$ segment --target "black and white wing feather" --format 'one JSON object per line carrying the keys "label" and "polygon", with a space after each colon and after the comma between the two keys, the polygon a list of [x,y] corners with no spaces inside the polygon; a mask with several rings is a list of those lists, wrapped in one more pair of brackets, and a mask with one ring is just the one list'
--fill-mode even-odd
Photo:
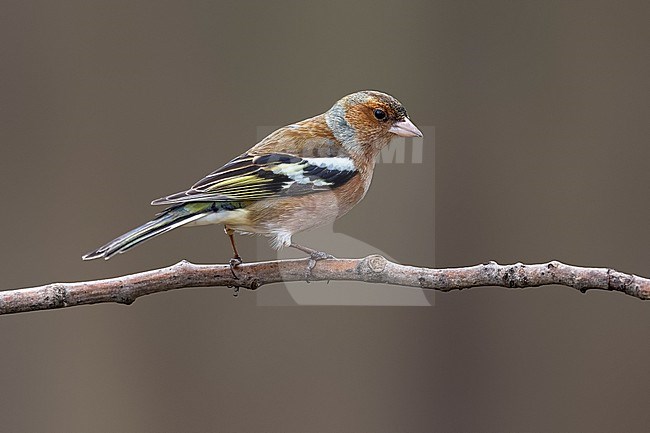
{"label": "black and white wing feather", "polygon": [[173,194],[153,201],[152,205],[165,205],[192,202],[233,201],[255,201],[271,197],[291,196],[302,195],[337,188],[351,180],[358,172],[352,159],[346,157],[304,158],[288,154],[274,153],[272,154],[254,155],[246,154],[239,156],[193,185],[189,190]]}

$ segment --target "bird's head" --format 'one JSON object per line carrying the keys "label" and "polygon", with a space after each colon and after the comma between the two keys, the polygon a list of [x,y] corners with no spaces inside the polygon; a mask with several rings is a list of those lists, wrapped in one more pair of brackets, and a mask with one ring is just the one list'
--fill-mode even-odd
{"label": "bird's head", "polygon": [[406,110],[398,100],[387,94],[376,91],[361,91],[346,96],[339,100],[325,115],[327,123],[335,136],[349,150],[361,149],[375,153],[386,145],[396,135],[404,137],[422,137],[422,134],[409,118]]}

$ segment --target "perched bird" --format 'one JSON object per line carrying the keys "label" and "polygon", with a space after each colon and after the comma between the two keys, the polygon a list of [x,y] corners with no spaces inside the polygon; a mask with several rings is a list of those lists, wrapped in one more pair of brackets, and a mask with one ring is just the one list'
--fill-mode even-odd
{"label": "perched bird", "polygon": [[377,155],[395,135],[406,137],[421,137],[422,133],[410,120],[404,107],[392,96],[376,91],[360,91],[344,97],[337,102],[325,113],[276,130],[250,149],[194,184],[190,189],[155,200],[150,204],[170,206],[151,221],[126,233],[84,256],[84,261],[99,258],[108,259],[118,253],[122,253],[142,242],[181,226],[224,224],[226,233],[230,238],[234,256],[230,262],[231,269],[242,262],[233,237],[235,232],[270,236],[273,247],[294,247],[310,255],[310,270],[316,261],[330,256],[315,250],[292,243],[293,234],[328,223],[345,214],[364,197],[370,185]]}

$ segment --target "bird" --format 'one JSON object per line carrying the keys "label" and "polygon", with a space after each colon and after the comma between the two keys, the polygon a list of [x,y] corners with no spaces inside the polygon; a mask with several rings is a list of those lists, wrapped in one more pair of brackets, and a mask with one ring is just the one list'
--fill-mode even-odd
{"label": "bird", "polygon": [[310,255],[309,270],[313,268],[316,262],[333,256],[317,250],[297,244],[292,239],[294,234],[330,223],[350,211],[366,194],[371,183],[376,160],[380,152],[395,136],[408,137],[422,137],[422,133],[410,119],[404,106],[394,97],[380,91],[367,90],[356,92],[343,97],[324,113],[275,130],[251,148],[201,179],[188,189],[152,201],[151,205],[167,205],[166,209],[156,215],[154,219],[120,236],[83,256],[83,260],[102,258],[107,259],[124,252],[145,241],[179,227],[222,223],[229,238],[233,254],[229,264],[236,279],[234,268],[243,262],[235,243],[234,234],[258,234],[268,236],[273,248],[292,247]]}

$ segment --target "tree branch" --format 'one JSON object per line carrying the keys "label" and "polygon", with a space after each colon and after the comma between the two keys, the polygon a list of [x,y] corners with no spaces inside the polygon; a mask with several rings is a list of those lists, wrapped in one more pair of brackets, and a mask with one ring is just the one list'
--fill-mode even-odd
{"label": "tree branch", "polygon": [[[481,286],[497,286],[511,288],[526,288],[555,284],[571,287],[584,292],[591,289],[617,291],[644,300],[650,299],[650,279],[640,277],[606,268],[592,268],[573,266],[554,261],[548,263],[527,265],[519,263],[510,265],[500,265],[494,262],[463,268],[436,269],[407,266],[394,263],[377,254],[360,259],[331,259],[319,261],[309,276],[310,281],[335,280],[358,281],[406,286],[437,290],[445,292]],[[308,259],[297,259],[242,264],[236,268],[238,279],[234,278],[228,265],[198,265],[183,261],[169,267],[102,280],[67,283],[54,283],[42,286],[0,292],[0,315],[31,311],[69,307],[79,305],[111,302],[130,304],[141,296],[176,289],[194,287],[223,286],[255,290],[264,285],[277,282],[306,281]]]}

